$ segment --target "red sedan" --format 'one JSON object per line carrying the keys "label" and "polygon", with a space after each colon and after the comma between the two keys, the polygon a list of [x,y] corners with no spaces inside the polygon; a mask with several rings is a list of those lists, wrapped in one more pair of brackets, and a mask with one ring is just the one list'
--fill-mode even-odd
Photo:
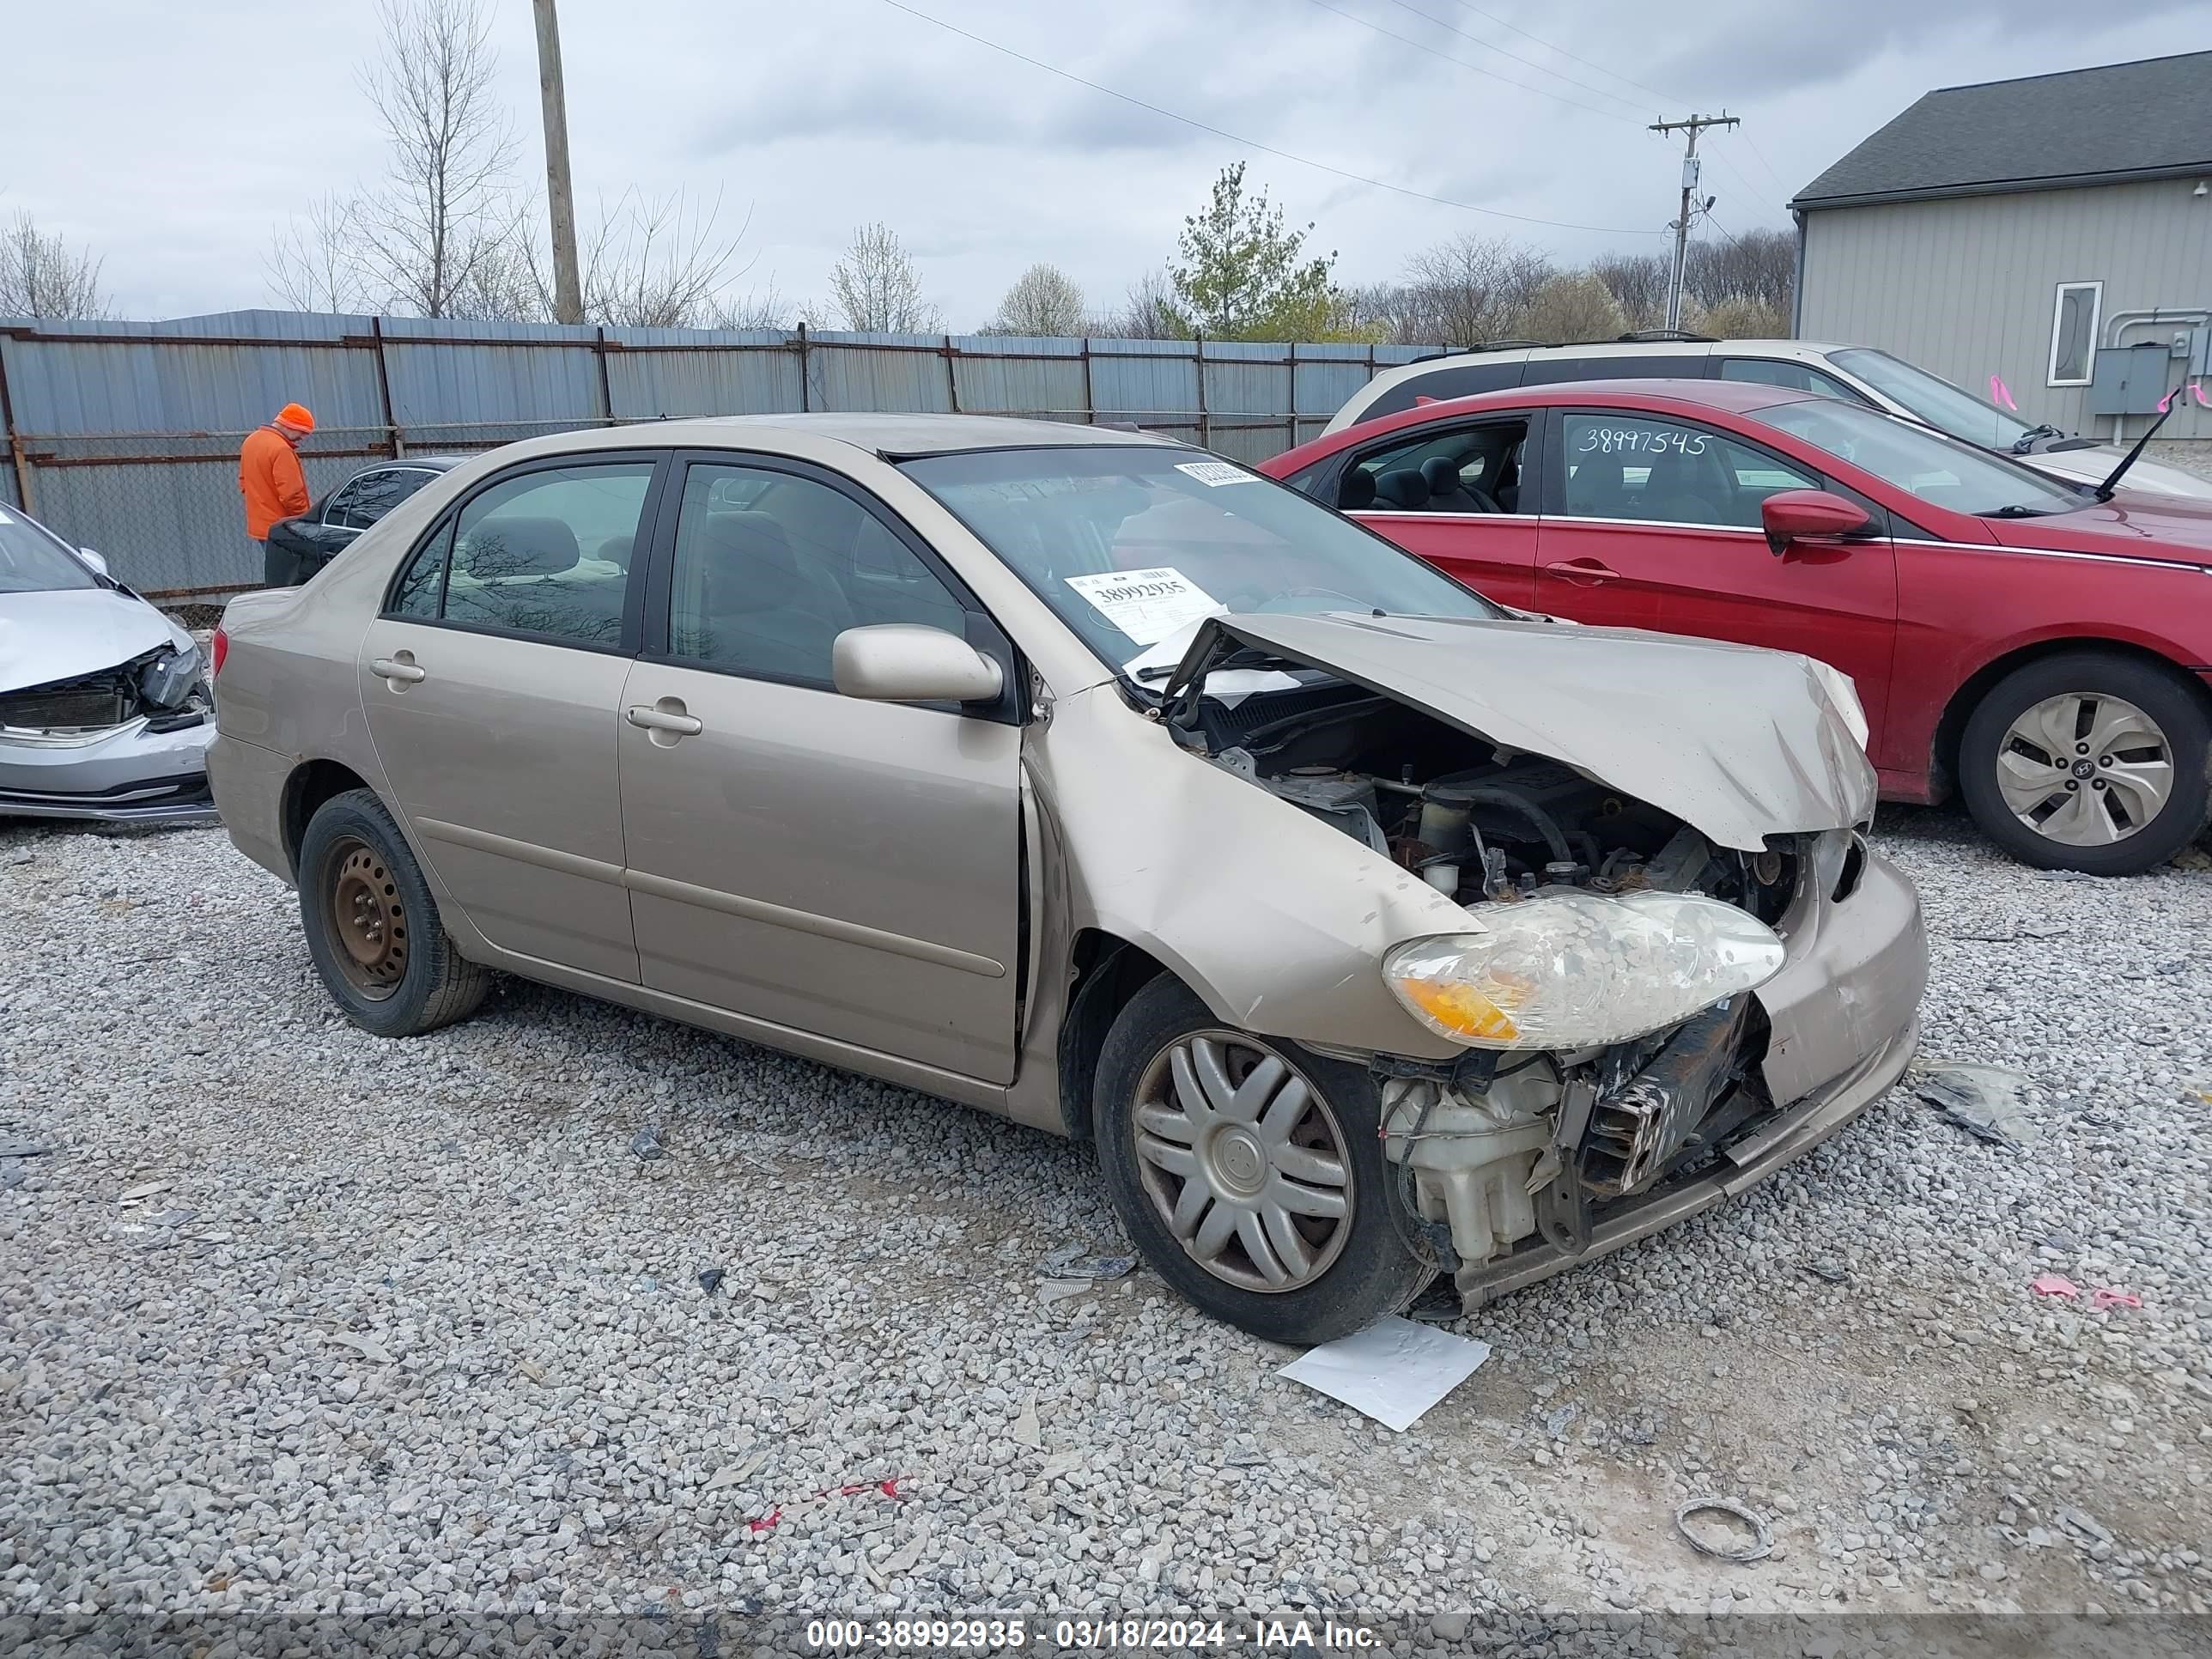
{"label": "red sedan", "polygon": [[1325,436],[1266,462],[1261,470],[1340,508],[1498,601],[1585,623],[1656,629],[1802,652],[1850,674],[1867,712],[1869,750],[1888,797],[1926,804],[1958,791],[1986,833],[2028,863],[2106,874],[2136,873],[2173,857],[2212,819],[2212,509],[2176,498],[2080,489],[1905,421],[1838,400],[1750,383],[1641,381],[1538,386],[1429,404]]}

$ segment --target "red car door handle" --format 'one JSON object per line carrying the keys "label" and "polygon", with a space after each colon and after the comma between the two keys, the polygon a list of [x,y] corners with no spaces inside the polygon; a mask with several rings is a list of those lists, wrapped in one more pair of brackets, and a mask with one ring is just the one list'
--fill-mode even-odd
{"label": "red car door handle", "polygon": [[1617,579],[1619,574],[1598,560],[1586,557],[1547,563],[1543,567],[1546,572],[1579,585],[1592,585]]}

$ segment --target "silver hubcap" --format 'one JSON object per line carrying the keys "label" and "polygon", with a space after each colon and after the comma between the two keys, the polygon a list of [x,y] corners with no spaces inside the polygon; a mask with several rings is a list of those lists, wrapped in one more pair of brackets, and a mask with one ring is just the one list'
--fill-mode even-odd
{"label": "silver hubcap", "polygon": [[1179,1040],[1154,1056],[1139,1084],[1133,1133],[1144,1186],[1162,1218],[1188,1255],[1215,1277],[1249,1291],[1281,1293],[1311,1283],[1332,1267],[1351,1231],[1353,1200],[1342,1132],[1319,1092],[1283,1058],[1243,1034],[1211,1030]]}
{"label": "silver hubcap", "polygon": [[2160,727],[2144,712],[2125,701],[2090,692],[2072,692],[2045,699],[2023,712],[2009,727],[1997,756],[1997,781],[2002,798],[2021,822],[2046,838],[2073,846],[2101,846],[2125,840],[2154,820],[2164,808],[2173,789],[2175,773],[2171,748]]}

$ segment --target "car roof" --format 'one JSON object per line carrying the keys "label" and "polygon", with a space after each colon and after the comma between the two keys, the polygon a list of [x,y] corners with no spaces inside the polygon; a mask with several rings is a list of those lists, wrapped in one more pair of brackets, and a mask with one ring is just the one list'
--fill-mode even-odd
{"label": "car roof", "polygon": [[[785,431],[843,442],[884,458],[1021,447],[1133,445],[1188,447],[1175,439],[1121,428],[1016,417],[960,414],[821,411],[681,419],[618,428],[623,443],[647,441],[662,443],[757,444],[764,433]],[[579,447],[604,444],[611,434],[603,430],[578,433]]]}
{"label": "car roof", "polygon": [[1663,357],[1672,356],[1694,358],[1775,353],[1822,355],[1843,348],[1829,342],[1779,337],[1651,341],[1627,339],[1590,342],[1540,343],[1507,340],[1491,345],[1440,351],[1412,360],[1401,368],[1423,370],[1515,357],[1554,359]]}

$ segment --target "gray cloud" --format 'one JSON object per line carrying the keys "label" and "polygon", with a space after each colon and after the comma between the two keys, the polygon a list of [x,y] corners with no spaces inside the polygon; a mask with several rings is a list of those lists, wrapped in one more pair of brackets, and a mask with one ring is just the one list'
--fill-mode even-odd
{"label": "gray cloud", "polygon": [[[1650,247],[1673,210],[1680,147],[1641,131],[1654,113],[1686,112],[1620,77],[1742,115],[1742,131],[1709,137],[1707,185],[1729,230],[1783,222],[1785,197],[1929,87],[2183,50],[2212,27],[2212,0],[2115,0],[2085,33],[2079,0],[1854,0],[1848,5],[1722,0],[1692,9],[1632,0],[1484,0],[1483,9],[1598,64],[1572,61],[1447,0],[1413,0],[1478,39],[1455,35],[1383,0],[1328,0],[1415,45],[1298,0],[911,0],[945,21],[1230,132],[1365,177],[1531,218],[1622,228],[1613,234],[1527,224],[1424,202],[1238,144],[1083,88],[871,1],[568,0],[562,9],[577,185],[583,200],[681,190],[750,215],[748,283],[813,296],[854,224],[881,218],[901,231],[954,327],[977,323],[1021,268],[1041,258],[1063,264],[1104,305],[1164,259],[1218,167],[1240,159],[1352,281],[1390,276],[1414,251],[1462,231],[1510,235],[1575,260],[1612,247]],[[377,132],[349,70],[374,51],[374,9],[273,0],[87,0],[74,8],[21,8],[9,21],[9,95],[0,105],[0,216],[22,209],[106,256],[106,278],[128,314],[173,314],[265,302],[263,258],[273,231],[318,193],[348,188],[376,169]],[[538,182],[534,61],[527,8],[501,1],[493,15],[524,187]],[[276,59],[238,49],[241,40],[283,42]]]}

